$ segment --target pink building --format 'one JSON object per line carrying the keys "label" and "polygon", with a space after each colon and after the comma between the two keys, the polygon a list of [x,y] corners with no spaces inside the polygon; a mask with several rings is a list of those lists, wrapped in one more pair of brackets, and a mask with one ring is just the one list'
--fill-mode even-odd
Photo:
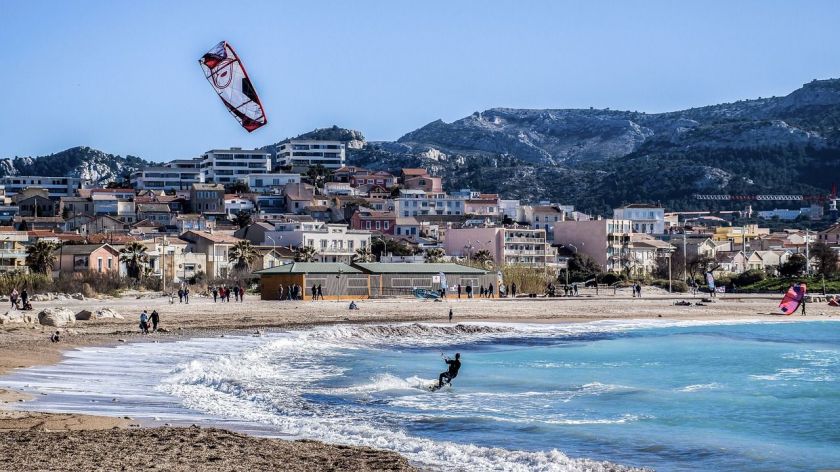
{"label": "pink building", "polygon": [[480,228],[463,228],[446,230],[445,247],[446,255],[460,257],[471,257],[480,251],[486,250],[490,253],[496,266],[509,265],[532,265],[538,267],[555,264],[556,254],[553,247],[546,242],[546,234],[544,229],[495,227],[482,227]]}
{"label": "pink building", "polygon": [[55,268],[58,272],[70,273],[82,271],[107,272],[120,272],[119,250],[108,244],[82,244],[80,245],[64,245],[59,248],[58,253],[58,261]]}
{"label": "pink building", "polygon": [[566,246],[574,252],[578,252],[588,255],[606,271],[620,272],[622,268],[621,259],[629,254],[630,244],[630,235],[632,231],[632,220],[600,219],[601,220],[577,221],[561,221],[554,224],[554,244]]}

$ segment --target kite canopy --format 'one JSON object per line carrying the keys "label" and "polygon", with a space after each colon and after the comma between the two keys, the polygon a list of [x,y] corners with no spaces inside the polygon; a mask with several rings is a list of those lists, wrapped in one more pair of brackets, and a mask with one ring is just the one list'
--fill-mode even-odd
{"label": "kite canopy", "polygon": [[203,56],[199,61],[207,79],[230,112],[249,133],[268,123],[265,112],[253,86],[241,61],[231,46],[226,41],[222,41]]}

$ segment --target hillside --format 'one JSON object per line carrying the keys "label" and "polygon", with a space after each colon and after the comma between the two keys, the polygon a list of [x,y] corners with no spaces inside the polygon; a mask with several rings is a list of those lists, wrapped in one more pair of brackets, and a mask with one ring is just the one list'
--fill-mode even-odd
{"label": "hillside", "polygon": [[658,114],[631,111],[563,109],[532,110],[495,108],[449,123],[438,120],[409,133],[394,142],[372,142],[350,153],[350,163],[377,168],[393,169],[402,166],[425,166],[445,178],[449,188],[467,187],[487,192],[498,192],[507,197],[534,200],[544,199],[573,204],[585,210],[602,211],[623,203],[646,201],[663,203],[674,209],[697,208],[692,193],[827,193],[832,182],[840,177],[840,79],[814,81],[786,96],[754,99]]}
{"label": "hillside", "polygon": [[113,155],[88,147],[74,147],[51,155],[35,157],[20,157],[0,159],[0,175],[32,175],[82,177],[100,185],[104,185],[110,182],[119,181],[136,169],[145,166],[153,164],[138,157]]}

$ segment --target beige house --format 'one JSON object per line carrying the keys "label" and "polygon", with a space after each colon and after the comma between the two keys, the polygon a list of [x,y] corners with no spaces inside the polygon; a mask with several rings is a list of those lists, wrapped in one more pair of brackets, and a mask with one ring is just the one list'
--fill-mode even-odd
{"label": "beige house", "polygon": [[209,232],[187,231],[179,237],[188,243],[186,252],[200,253],[205,254],[205,260],[206,274],[211,278],[227,277],[230,271],[232,264],[228,257],[228,252],[234,245],[242,240],[231,235],[223,234],[216,232]]}

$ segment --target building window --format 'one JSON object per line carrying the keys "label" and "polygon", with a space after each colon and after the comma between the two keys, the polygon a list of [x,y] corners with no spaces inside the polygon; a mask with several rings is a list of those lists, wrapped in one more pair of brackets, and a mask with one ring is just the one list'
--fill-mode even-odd
{"label": "building window", "polygon": [[97,267],[99,272],[102,272],[103,270],[103,261],[102,257],[98,257],[97,260]]}
{"label": "building window", "polygon": [[385,221],[384,224],[384,229],[388,231],[390,226],[389,221]]}

